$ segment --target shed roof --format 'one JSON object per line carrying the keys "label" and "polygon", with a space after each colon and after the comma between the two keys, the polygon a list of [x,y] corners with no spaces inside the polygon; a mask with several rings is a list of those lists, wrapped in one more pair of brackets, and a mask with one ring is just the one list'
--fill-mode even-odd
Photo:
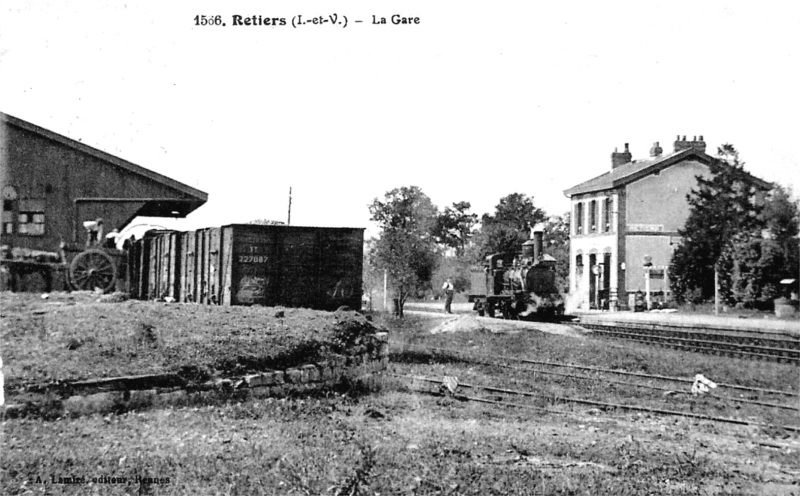
{"label": "shed roof", "polygon": [[[689,148],[649,160],[636,160],[619,166],[603,174],[565,190],[564,194],[568,197],[581,194],[606,190],[628,184],[648,175],[684,161],[692,159],[706,165],[718,159],[694,148]],[[766,188],[771,188],[772,184],[756,177],[752,176],[759,186]]]}
{"label": "shed roof", "polygon": [[176,217],[174,212],[178,212],[179,216],[185,216],[206,202],[209,194],[178,181],[82,143],[10,115],[0,112],[0,121],[46,138],[65,146],[100,159],[112,166],[120,168],[172,189],[179,193],[175,198],[159,198],[145,206],[146,212],[139,215]]}

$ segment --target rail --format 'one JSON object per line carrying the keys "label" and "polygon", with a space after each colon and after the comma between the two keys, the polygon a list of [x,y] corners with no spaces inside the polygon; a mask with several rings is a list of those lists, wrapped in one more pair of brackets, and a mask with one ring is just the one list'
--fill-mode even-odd
{"label": "rail", "polygon": [[[681,417],[747,426],[777,428],[792,432],[800,432],[800,426],[776,426],[769,424],[726,417],[721,417],[689,412],[652,408],[635,405],[630,405],[560,396],[544,396],[535,392],[510,389],[484,385],[476,385],[460,382],[457,386],[469,389],[477,389],[509,395],[539,398],[544,397],[553,401],[557,401],[609,408]],[[454,394],[454,398],[463,400],[544,411],[551,413],[562,414],[567,412],[559,411],[537,406]],[[394,377],[436,384],[442,384],[441,380],[423,376],[389,373]],[[421,393],[436,394],[430,390],[411,389]]]}
{"label": "rail", "polygon": [[591,330],[600,336],[629,340],[641,343],[659,345],[709,354],[720,354],[747,359],[755,359],[800,364],[800,338],[776,339],[773,334],[767,338],[763,332],[758,335],[751,331],[714,332],[714,330],[686,329],[677,330],[658,326],[631,324],[612,324],[582,323],[581,326]]}
{"label": "rail", "polygon": [[[454,349],[410,344],[403,344],[404,348],[413,349],[437,353],[443,356],[454,358],[467,362],[485,365],[507,366],[507,362],[516,362],[535,365],[542,365],[551,367],[590,371],[623,376],[642,378],[687,384],[692,384],[694,379],[689,378],[634,372],[582,365],[560,363],[537,360],[527,358],[502,355],[477,355]],[[753,393],[778,395],[792,397],[800,397],[800,393],[789,391],[752,387],[737,384],[723,383],[717,383],[718,388],[749,392]],[[576,376],[593,380],[600,379],[588,376]],[[518,367],[509,366],[510,368],[524,370]],[[554,373],[536,370],[539,373]]]}
{"label": "rail", "polygon": [[[493,355],[479,355],[451,349],[411,344],[403,344],[402,351],[418,350],[452,360],[458,360],[479,365],[495,366],[532,373],[534,378],[534,383],[516,381],[517,386],[530,390],[514,389],[487,384],[482,385],[459,382],[458,387],[483,390],[488,392],[539,399],[554,403],[568,403],[588,405],[606,410],[616,409],[705,420],[739,425],[781,429],[792,432],[800,432],[800,426],[771,424],[736,418],[717,416],[665,408],[655,408],[634,404],[617,403],[534,391],[538,386],[535,382],[536,374],[549,374],[574,378],[580,380],[588,380],[619,383],[625,385],[665,391],[670,391],[674,394],[683,394],[683,392],[646,384],[638,384],[625,381],[610,381],[606,378],[575,374],[510,365],[502,362],[540,363],[558,367],[576,368],[683,383],[692,383],[693,379],[613,370],[593,367],[537,361],[519,357],[508,357]],[[557,414],[570,414],[573,413],[535,405],[514,403],[503,400],[457,395],[453,392],[455,399],[545,411]],[[704,395],[723,402],[742,403],[763,407],[800,411],[800,407],[794,405],[744,399],[731,396],[709,393]],[[794,398],[800,395],[794,392],[750,387],[732,384],[718,384],[721,389],[728,388],[766,394],[778,394]],[[440,379],[404,374],[391,373],[389,374],[402,379],[421,380],[430,384],[439,384],[441,390],[444,382]],[[437,391],[411,389],[417,392],[437,394]]]}

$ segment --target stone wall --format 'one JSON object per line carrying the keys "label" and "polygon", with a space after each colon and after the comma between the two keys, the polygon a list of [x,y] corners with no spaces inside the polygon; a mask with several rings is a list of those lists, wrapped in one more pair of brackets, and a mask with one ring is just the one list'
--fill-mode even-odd
{"label": "stone wall", "polygon": [[70,382],[49,387],[30,388],[28,392],[32,399],[24,403],[6,405],[6,414],[10,416],[33,415],[61,416],[126,411],[152,407],[176,406],[228,399],[240,401],[256,398],[302,395],[340,388],[356,388],[362,390],[375,390],[381,387],[383,371],[388,367],[388,332],[379,332],[365,337],[372,341],[348,350],[348,355],[331,355],[324,361],[299,365],[281,370],[268,370],[237,377],[218,377],[202,383],[191,383],[175,374],[163,374],[132,376]]}

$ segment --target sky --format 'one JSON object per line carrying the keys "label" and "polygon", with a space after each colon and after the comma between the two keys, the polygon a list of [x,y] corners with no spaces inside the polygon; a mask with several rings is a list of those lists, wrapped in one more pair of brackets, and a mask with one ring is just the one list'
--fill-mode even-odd
{"label": "sky", "polygon": [[[368,204],[395,187],[417,185],[440,207],[467,200],[476,214],[491,213],[501,197],[517,192],[532,196],[535,204],[553,216],[570,210],[563,190],[610,170],[610,154],[628,142],[634,159],[644,159],[655,141],[669,154],[676,135],[703,135],[712,155],[721,143],[734,143],[751,173],[800,192],[800,96],[800,6],[791,2],[635,2],[330,1],[36,1],[4,0],[0,6],[0,110],[208,192],[209,201],[184,220],[151,220],[169,228],[190,229],[263,219],[287,221],[289,188],[292,192],[292,225],[377,228],[369,220]],[[233,26],[235,16],[287,19],[284,26]],[[306,20],[334,15],[345,24],[292,25],[297,14]],[[194,18],[219,15],[226,26],[197,26]],[[392,25],[394,15],[419,18],[419,24]],[[385,16],[387,25],[372,22]]]}

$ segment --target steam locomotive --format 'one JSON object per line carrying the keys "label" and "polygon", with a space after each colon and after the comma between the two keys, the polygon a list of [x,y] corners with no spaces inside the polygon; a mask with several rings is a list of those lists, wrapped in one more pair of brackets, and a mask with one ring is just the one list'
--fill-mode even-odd
{"label": "steam locomotive", "polygon": [[556,260],[551,256],[543,253],[543,227],[537,224],[532,230],[530,239],[523,243],[521,252],[492,254],[487,256],[481,268],[471,272],[471,292],[468,300],[474,303],[473,309],[481,316],[487,315],[493,317],[500,315],[506,319],[531,320],[543,320],[556,319],[564,314],[564,297],[559,293],[556,283]]}

